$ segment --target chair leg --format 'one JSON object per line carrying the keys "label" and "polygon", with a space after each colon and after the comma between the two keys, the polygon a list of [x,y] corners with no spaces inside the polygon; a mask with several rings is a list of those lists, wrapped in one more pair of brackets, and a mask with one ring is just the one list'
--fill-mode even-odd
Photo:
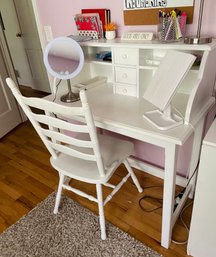
{"label": "chair leg", "polygon": [[133,181],[137,188],[140,193],[144,191],[143,190],[142,187],[141,187],[139,182],[130,165],[127,159],[124,161],[124,164],[128,171]]}
{"label": "chair leg", "polygon": [[60,173],[59,176],[60,176],[59,180],[58,189],[56,197],[55,205],[54,210],[54,214],[57,214],[58,212],[58,210],[61,198],[62,188],[64,180],[64,175]]}
{"label": "chair leg", "polygon": [[96,184],[97,197],[98,201],[99,217],[100,226],[101,232],[101,239],[104,240],[106,239],[105,221],[104,210],[103,202],[102,189],[102,185],[100,184]]}

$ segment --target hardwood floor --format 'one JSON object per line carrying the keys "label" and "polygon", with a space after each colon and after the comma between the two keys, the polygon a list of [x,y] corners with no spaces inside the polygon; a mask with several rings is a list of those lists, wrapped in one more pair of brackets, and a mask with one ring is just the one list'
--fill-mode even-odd
{"label": "hardwood floor", "polygon": [[24,96],[31,97],[29,96],[36,97],[43,97],[49,95],[49,93],[43,92],[38,90],[34,90],[30,87],[21,85],[19,85],[20,90]]}
{"label": "hardwood floor", "polygon": [[[50,165],[49,161],[50,155],[44,146],[29,122],[27,121],[16,128],[6,136],[0,140],[0,233],[8,227],[20,219],[57,188],[58,178],[58,174]],[[138,193],[135,187],[130,179],[105,207],[106,220],[117,226],[153,249],[167,257],[186,257],[186,245],[179,245],[172,243],[170,249],[168,250],[160,246],[161,215],[162,209],[158,209],[151,212],[147,212],[141,209],[139,205],[139,201],[143,196],[148,195],[155,197],[162,198],[163,184],[162,180],[139,170],[135,170],[138,178],[144,190],[143,194]],[[174,230],[173,239],[183,241],[187,239],[188,233],[179,218]],[[80,197],[70,192],[65,192],[68,196],[77,201],[97,214],[97,206],[95,203]],[[140,201],[144,208],[151,209],[158,207],[161,204],[151,199]],[[80,182],[73,181],[73,185],[80,188],[84,188],[89,193],[95,194],[95,188]],[[115,183],[125,174],[125,170],[122,165],[113,177],[111,182]],[[192,206],[189,206],[182,217],[189,226]],[[108,189],[104,189],[105,196]]]}

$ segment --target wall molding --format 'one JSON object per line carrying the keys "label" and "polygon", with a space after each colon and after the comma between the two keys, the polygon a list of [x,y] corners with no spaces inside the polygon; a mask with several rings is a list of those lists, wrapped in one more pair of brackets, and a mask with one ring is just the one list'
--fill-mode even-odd
{"label": "wall molding", "polygon": [[[158,177],[162,179],[164,179],[164,171],[163,169],[147,163],[142,161],[137,160],[131,157],[130,156],[129,161],[131,165],[131,166],[137,169],[152,175]],[[178,185],[184,187],[186,186],[187,180],[187,179],[178,175],[176,177],[176,185]]]}

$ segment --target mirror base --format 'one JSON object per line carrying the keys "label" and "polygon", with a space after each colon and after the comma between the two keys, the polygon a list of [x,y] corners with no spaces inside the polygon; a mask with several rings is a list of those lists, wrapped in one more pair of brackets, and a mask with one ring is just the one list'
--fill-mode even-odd
{"label": "mirror base", "polygon": [[80,100],[79,93],[74,93],[70,92],[62,96],[61,97],[61,101],[64,102],[68,103],[75,102]]}

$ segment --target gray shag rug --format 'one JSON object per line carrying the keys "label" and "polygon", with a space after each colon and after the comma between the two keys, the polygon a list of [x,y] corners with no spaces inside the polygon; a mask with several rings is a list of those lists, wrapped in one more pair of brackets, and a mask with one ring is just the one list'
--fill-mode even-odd
{"label": "gray shag rug", "polygon": [[61,203],[58,214],[54,216],[53,211],[55,199],[55,193],[52,194],[16,223],[10,227],[0,235],[0,256],[3,257],[73,257],[79,257],[83,256],[88,257],[140,257],[144,256],[149,257],[159,257],[159,254],[106,221],[106,228],[108,237],[104,242],[100,238],[100,231],[97,216],[82,206],[66,196],[62,195]]}

